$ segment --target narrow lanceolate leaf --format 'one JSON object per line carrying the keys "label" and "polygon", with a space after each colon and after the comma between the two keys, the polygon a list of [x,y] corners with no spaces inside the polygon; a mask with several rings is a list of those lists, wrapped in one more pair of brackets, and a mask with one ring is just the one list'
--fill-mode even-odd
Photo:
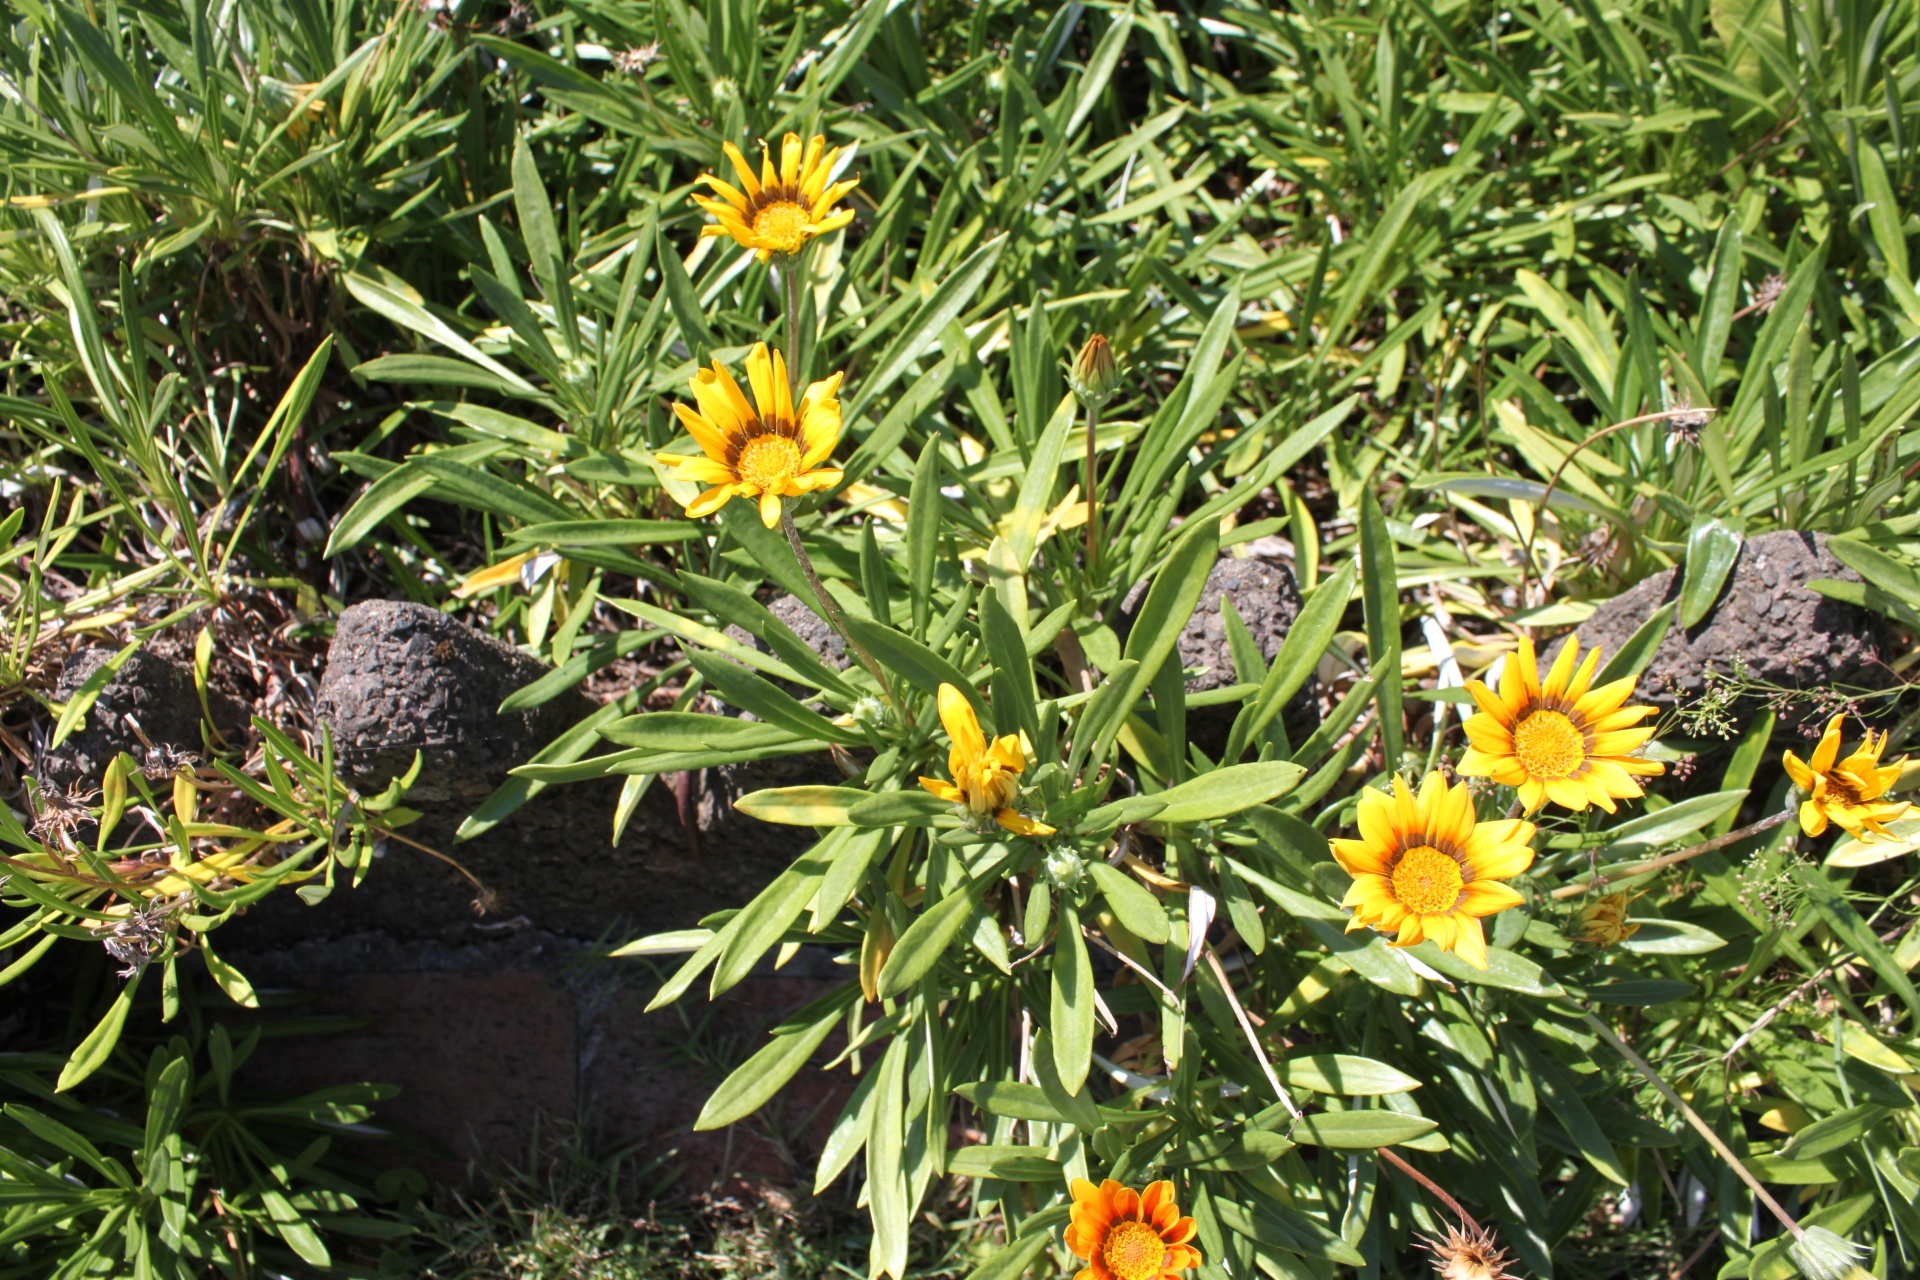
{"label": "narrow lanceolate leaf", "polygon": [[1222,762],[1229,764],[1239,759],[1249,743],[1253,743],[1307,681],[1337,631],[1341,617],[1351,597],[1357,568],[1349,562],[1315,589],[1290,627],[1250,706],[1236,718]]}
{"label": "narrow lanceolate leaf", "polygon": [[1201,775],[1150,797],[1163,806],[1152,820],[1168,824],[1198,822],[1226,816],[1269,802],[1286,793],[1305,775],[1305,767],[1285,760],[1229,766]]}
{"label": "narrow lanceolate leaf", "polygon": [[1386,760],[1391,768],[1398,768],[1403,742],[1400,612],[1394,551],[1381,506],[1371,487],[1363,496],[1360,524],[1362,586],[1370,670],[1376,681],[1376,695]]}
{"label": "narrow lanceolate leaf", "polygon": [[1691,629],[1701,622],[1717,601],[1722,589],[1738,558],[1743,544],[1743,538],[1738,528],[1718,518],[1698,521],[1690,531],[1686,561],[1679,598],[1678,620],[1683,628]]}
{"label": "narrow lanceolate leaf", "polygon": [[815,1003],[815,1016],[801,1027],[778,1034],[736,1070],[721,1085],[708,1100],[693,1126],[695,1130],[717,1129],[747,1117],[767,1102],[797,1073],[834,1028],[844,1020],[846,1007],[858,993],[858,984],[848,984],[833,995]]}
{"label": "narrow lanceolate leaf", "polygon": [[870,794],[859,789],[822,786],[797,786],[760,790],[742,797],[734,803],[738,811],[763,821],[791,825],[814,826],[843,826],[849,824],[848,809]]}
{"label": "narrow lanceolate leaf", "polygon": [[1062,1085],[1072,1094],[1079,1094],[1089,1074],[1094,1033],[1094,977],[1080,929],[1077,909],[1069,902],[1062,902],[1057,934],[1052,983],[1050,1027],[1054,1062]]}
{"label": "narrow lanceolate leaf", "polygon": [[1370,1110],[1307,1115],[1288,1132],[1296,1142],[1342,1149],[1365,1149],[1398,1144],[1434,1131],[1438,1126],[1434,1120],[1385,1110]]}
{"label": "narrow lanceolate leaf", "polygon": [[963,937],[978,896],[968,890],[945,897],[917,918],[896,943],[880,973],[878,989],[882,998],[892,998],[906,991],[932,970],[942,956]]}
{"label": "narrow lanceolate leaf", "polygon": [[925,353],[946,326],[961,315],[991,277],[1008,245],[1008,237],[1003,234],[986,242],[954,270],[929,299],[924,302],[903,331],[888,348],[870,377],[862,381],[858,400],[848,414],[849,419],[857,419],[865,407],[885,392]]}
{"label": "narrow lanceolate leaf", "polygon": [[1163,944],[1169,940],[1170,928],[1166,913],[1157,898],[1130,874],[1103,861],[1095,860],[1088,863],[1088,868],[1106,901],[1120,923],[1148,943]]}
{"label": "narrow lanceolate leaf", "polygon": [[911,1209],[904,1161],[906,1144],[905,1081],[910,1036],[894,1035],[878,1068],[875,1102],[867,1145],[867,1189],[873,1230],[872,1275],[886,1274],[904,1280]]}
{"label": "narrow lanceolate leaf", "polygon": [[117,1043],[131,1007],[132,999],[140,984],[141,975],[137,975],[121,989],[107,1012],[75,1049],[62,1069],[56,1084],[56,1092],[64,1092],[78,1085],[98,1071],[107,1061]]}
{"label": "narrow lanceolate leaf", "polygon": [[1320,1093],[1348,1096],[1364,1096],[1408,1092],[1421,1087],[1421,1081],[1394,1067],[1370,1058],[1337,1053],[1288,1056],[1274,1066],[1283,1084]]}
{"label": "narrow lanceolate leaf", "polygon": [[1672,624],[1679,606],[1678,600],[1662,605],[1642,624],[1613,655],[1603,656],[1604,666],[1594,682],[1596,686],[1616,680],[1639,675],[1652,661]]}
{"label": "narrow lanceolate leaf", "polygon": [[1871,585],[1885,591],[1911,606],[1920,607],[1920,571],[1911,562],[1893,555],[1869,543],[1846,538],[1836,538],[1827,540],[1826,546],[1838,560],[1856,572]]}
{"label": "narrow lanceolate leaf", "polygon": [[1111,718],[1092,748],[1092,761],[1103,761],[1127,715],[1151,683],[1160,666],[1174,653],[1180,633],[1192,616],[1219,550],[1218,525],[1208,520],[1181,537],[1156,576],[1130,628],[1123,654],[1125,659],[1139,663],[1122,685],[1115,673],[1119,713]]}

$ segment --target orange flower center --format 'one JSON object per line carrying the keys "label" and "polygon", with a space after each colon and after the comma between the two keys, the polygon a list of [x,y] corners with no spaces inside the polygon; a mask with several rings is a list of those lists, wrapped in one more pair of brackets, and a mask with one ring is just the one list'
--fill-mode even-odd
{"label": "orange flower center", "polygon": [[973,760],[949,760],[956,783],[966,795],[968,806],[973,812],[983,814],[997,811],[1010,805],[1017,791],[1018,785],[1016,775],[1001,768],[996,761],[983,757]]}
{"label": "orange flower center", "polygon": [[753,214],[752,231],[762,247],[784,254],[797,253],[805,244],[809,236],[808,227],[811,222],[810,212],[805,206],[790,200],[776,200],[764,206]]}
{"label": "orange flower center", "polygon": [[1395,898],[1405,908],[1420,915],[1439,914],[1452,910],[1458,902],[1464,883],[1460,864],[1456,859],[1431,846],[1422,845],[1406,850],[1392,870],[1390,878]]}
{"label": "orange flower center", "polygon": [[1513,731],[1514,756],[1532,778],[1544,780],[1564,779],[1574,775],[1587,760],[1585,736],[1563,712],[1541,708],[1530,713],[1516,725]]}
{"label": "orange flower center", "polygon": [[750,438],[741,450],[734,470],[739,480],[763,493],[778,493],[800,472],[802,455],[796,441],[783,435],[763,434]]}
{"label": "orange flower center", "polygon": [[1825,802],[1850,807],[1865,804],[1865,798],[1856,782],[1846,775],[1838,772],[1826,774]]}
{"label": "orange flower center", "polygon": [[1165,1244],[1152,1226],[1139,1221],[1126,1221],[1112,1225],[1102,1251],[1102,1257],[1108,1269],[1119,1280],[1155,1280],[1161,1273],[1167,1252]]}

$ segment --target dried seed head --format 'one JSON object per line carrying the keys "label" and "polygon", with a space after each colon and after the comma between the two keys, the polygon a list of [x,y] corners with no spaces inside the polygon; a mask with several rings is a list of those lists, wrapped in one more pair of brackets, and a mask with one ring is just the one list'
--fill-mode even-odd
{"label": "dried seed head", "polygon": [[1111,398],[1118,388],[1119,374],[1117,363],[1107,338],[1097,333],[1089,337],[1076,358],[1067,378],[1071,388],[1084,407],[1097,408]]}
{"label": "dried seed head", "polygon": [[1595,571],[1603,571],[1612,561],[1618,547],[1618,540],[1611,526],[1602,524],[1589,531],[1582,541],[1577,559],[1582,566]]}
{"label": "dried seed head", "polygon": [[141,772],[146,779],[155,781],[167,779],[179,772],[192,772],[199,764],[198,753],[168,744],[146,747],[142,753]]}
{"label": "dried seed head", "polygon": [[117,975],[123,979],[133,978],[142,971],[165,942],[168,932],[167,906],[155,901],[93,931],[111,957],[125,966]]}
{"label": "dried seed head", "polygon": [[1667,412],[1666,421],[1670,437],[1680,444],[1698,448],[1700,441],[1699,431],[1713,415],[1713,408],[1694,408],[1688,398],[1684,396]]}
{"label": "dried seed head", "polygon": [[89,803],[100,794],[97,790],[85,789],[80,783],[72,783],[64,793],[50,786],[41,786],[37,795],[35,818],[31,828],[34,835],[49,843],[56,843],[68,835],[89,816]]}
{"label": "dried seed head", "polygon": [[1445,1240],[1422,1238],[1421,1242],[1433,1255],[1434,1271],[1444,1280],[1513,1280],[1512,1274],[1506,1269],[1508,1258],[1491,1232],[1476,1226],[1465,1230],[1449,1225]]}
{"label": "dried seed head", "polygon": [[613,67],[620,72],[633,75],[641,75],[654,62],[661,58],[659,42],[655,42],[629,49],[615,55],[612,60]]}
{"label": "dried seed head", "polygon": [[1754,289],[1751,309],[1761,314],[1768,314],[1776,306],[1784,291],[1786,283],[1782,275],[1776,273],[1768,276]]}
{"label": "dried seed head", "polygon": [[1622,891],[1601,898],[1581,908],[1577,915],[1572,939],[1599,947],[1611,946],[1630,938],[1638,931],[1639,925],[1628,922],[1628,911],[1630,904],[1636,895]]}

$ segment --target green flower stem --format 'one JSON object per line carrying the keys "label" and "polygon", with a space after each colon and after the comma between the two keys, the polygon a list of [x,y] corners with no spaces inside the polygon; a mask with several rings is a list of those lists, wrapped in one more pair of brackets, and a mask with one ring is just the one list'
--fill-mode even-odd
{"label": "green flower stem", "polygon": [[1747,1168],[1730,1146],[1677,1094],[1639,1054],[1630,1047],[1608,1026],[1589,1011],[1582,1009],[1582,1016],[1585,1022],[1640,1073],[1729,1166],[1736,1175],[1796,1239],[1804,1234],[1803,1229]]}
{"label": "green flower stem", "polygon": [[1085,525],[1085,543],[1088,580],[1093,580],[1098,556],[1098,503],[1096,495],[1096,436],[1099,419],[1099,404],[1087,404],[1084,491],[1087,513]]}
{"label": "green flower stem", "polygon": [[895,695],[883,670],[873,656],[851,633],[839,608],[827,591],[805,551],[787,503],[782,500],[780,523],[798,564],[831,623],[870,674],[874,676],[883,694],[899,716],[902,725],[906,725],[905,710]]}
{"label": "green flower stem", "polygon": [[797,414],[800,398],[800,385],[799,336],[801,301],[800,283],[806,252],[804,246],[800,251],[783,259],[781,272],[785,298],[786,344],[786,360],[790,394]]}
{"label": "green flower stem", "polygon": [[1555,900],[1569,898],[1603,886],[1611,879],[1624,879],[1667,867],[1730,845],[1783,824],[1794,815],[1795,809],[1789,808],[1747,826],[1667,855],[1616,869],[1610,873],[1600,874],[1589,880],[1554,889],[1549,896]]}

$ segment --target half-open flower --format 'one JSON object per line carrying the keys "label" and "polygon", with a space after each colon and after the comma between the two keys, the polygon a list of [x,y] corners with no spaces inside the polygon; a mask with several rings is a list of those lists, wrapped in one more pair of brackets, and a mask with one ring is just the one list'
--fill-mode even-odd
{"label": "half-open flower", "polygon": [[939,686],[937,701],[939,713],[950,739],[949,768],[953,781],[949,782],[923,776],[918,780],[925,790],[980,817],[990,815],[1002,827],[1018,835],[1041,836],[1054,834],[1055,828],[1020,815],[1012,806],[1018,790],[1018,778],[1025,768],[1025,755],[1019,735],[1004,735],[988,742],[968,698],[955,686],[945,683]]}
{"label": "half-open flower", "polygon": [[1631,903],[1638,895],[1624,890],[1598,898],[1580,909],[1575,918],[1574,929],[1568,936],[1573,940],[1605,948],[1632,938],[1641,926],[1630,921],[1628,914]]}
{"label": "half-open flower", "polygon": [[1636,678],[1628,677],[1590,688],[1601,654],[1595,647],[1577,667],[1578,644],[1570,637],[1543,682],[1533,643],[1522,637],[1517,652],[1505,660],[1497,693],[1478,680],[1466,684],[1480,710],[1463,725],[1471,745],[1456,768],[1460,775],[1490,777],[1497,783],[1517,788],[1525,811],[1531,815],[1549,800],[1570,810],[1584,810],[1591,804],[1615,813],[1615,800],[1644,794],[1635,777],[1660,775],[1663,765],[1632,755],[1653,735],[1652,727],[1636,727],[1654,708],[1624,705],[1635,689]]}
{"label": "half-open flower", "polygon": [[1331,840],[1333,856],[1354,879],[1341,904],[1354,910],[1348,932],[1370,925],[1398,935],[1392,946],[1410,946],[1429,939],[1482,970],[1487,967],[1486,944],[1480,918],[1523,903],[1521,895],[1500,881],[1520,874],[1531,865],[1534,824],[1516,819],[1478,822],[1467,786],[1450,787],[1439,773],[1430,773],[1416,795],[1404,777],[1395,776],[1392,795],[1367,787],[1358,803],[1357,822],[1360,838]]}
{"label": "half-open flower", "polygon": [[1809,762],[1803,762],[1792,750],[1784,753],[1783,764],[1795,786],[1808,794],[1799,811],[1800,826],[1808,836],[1821,836],[1831,823],[1862,839],[1894,836],[1883,824],[1906,815],[1912,802],[1889,802],[1881,799],[1901,774],[1906,758],[1884,766],[1878,764],[1889,740],[1884,732],[1876,739],[1872,732],[1843,760],[1839,756],[1844,715],[1833,715]]}
{"label": "half-open flower", "polygon": [[718,198],[694,194],[693,201],[719,221],[701,228],[701,237],[726,235],[755,252],[763,263],[774,254],[796,255],[812,238],[845,226],[855,217],[852,209],[836,209],[837,202],[858,186],[858,179],[828,183],[842,149],[827,150],[823,136],[816,136],[804,145],[796,134],[784,135],[780,165],[776,170],[765,142],[758,176],[733,142],[722,145],[740,183],[737,187],[709,173],[697,179],[707,184]]}
{"label": "half-open flower", "polygon": [[1075,1280],[1173,1280],[1179,1272],[1202,1265],[1200,1250],[1191,1243],[1198,1231],[1194,1219],[1180,1215],[1171,1181],[1153,1182],[1141,1193],[1110,1179],[1097,1186],[1085,1179],[1074,1178],[1070,1185],[1073,1203],[1064,1243],[1088,1264],[1076,1273]]}
{"label": "half-open flower", "polygon": [[754,345],[745,362],[753,399],[751,404],[736,381],[719,362],[694,374],[690,387],[698,409],[676,403],[674,412],[705,454],[692,458],[665,453],[655,455],[661,463],[675,467],[677,477],[713,486],[685,504],[688,517],[709,515],[737,495],[757,499],[763,523],[771,529],[781,518],[780,497],[793,497],[840,483],[842,470],[820,465],[829,459],[841,431],[841,408],[836,394],[843,375],[838,372],[807,387],[796,414],[783,357],[762,343]]}

